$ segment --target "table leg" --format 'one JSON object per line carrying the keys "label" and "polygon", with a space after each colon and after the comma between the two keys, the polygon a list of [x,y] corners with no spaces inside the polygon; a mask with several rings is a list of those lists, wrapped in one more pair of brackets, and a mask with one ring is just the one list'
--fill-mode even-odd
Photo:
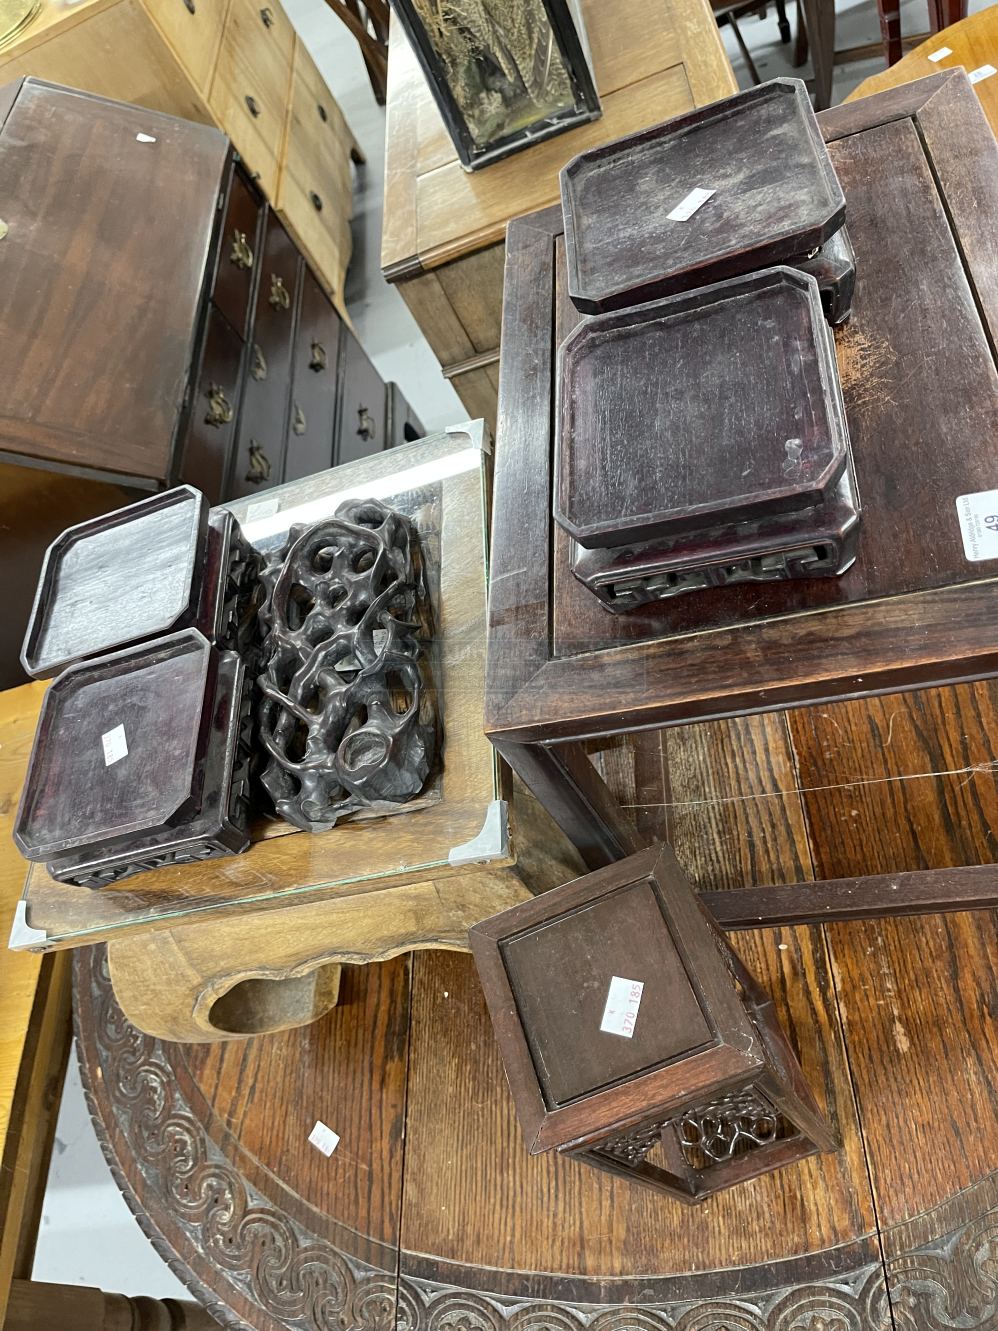
{"label": "table leg", "polygon": [[831,103],[832,83],[834,64],[835,17],[834,0],[802,0],[804,17],[814,73],[814,96],[815,108],[820,111],[829,107]]}
{"label": "table leg", "polygon": [[[886,62],[889,68],[903,56],[899,0],[877,0],[878,13],[880,25],[882,45]],[[930,8],[934,1],[930,0]]]}
{"label": "table leg", "polygon": [[71,1328],[75,1331],[217,1331],[218,1323],[201,1307],[193,1302],[170,1299],[162,1300],[105,1293],[98,1289],[14,1280],[3,1331],[37,1331],[41,1328]]}
{"label": "table leg", "polygon": [[928,0],[928,11],[930,31],[935,33],[967,17],[967,5],[966,0]]}
{"label": "table leg", "polygon": [[540,802],[577,848],[589,869],[599,868],[635,852],[647,844],[624,813],[589,759],[581,743],[571,742],[550,746],[493,741],[502,756]]}

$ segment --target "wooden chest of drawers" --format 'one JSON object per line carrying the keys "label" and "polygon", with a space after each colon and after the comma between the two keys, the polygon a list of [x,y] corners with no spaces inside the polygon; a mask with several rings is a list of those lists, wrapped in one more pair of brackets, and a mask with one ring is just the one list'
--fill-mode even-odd
{"label": "wooden chest of drawers", "polygon": [[212,503],[244,495],[384,448],[403,439],[409,410],[381,382],[277,216],[252,184],[224,135],[214,129],[26,78],[0,92],[0,213],[8,230],[0,248],[0,337],[10,352],[0,365],[0,449],[14,461],[91,473],[151,490],[183,478],[201,489]]}

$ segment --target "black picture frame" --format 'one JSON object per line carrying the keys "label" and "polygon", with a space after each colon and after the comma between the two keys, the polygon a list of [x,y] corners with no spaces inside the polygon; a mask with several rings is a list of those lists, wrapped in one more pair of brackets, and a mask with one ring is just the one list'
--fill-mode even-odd
{"label": "black picture frame", "polygon": [[500,133],[486,145],[477,144],[448,80],[445,65],[422,21],[412,0],[390,0],[391,6],[402,25],[426,78],[463,167],[469,171],[481,169],[518,151],[566,130],[599,117],[602,113],[581,13],[575,0],[541,0],[557,46],[568,74],[573,96],[572,106],[505,133]]}

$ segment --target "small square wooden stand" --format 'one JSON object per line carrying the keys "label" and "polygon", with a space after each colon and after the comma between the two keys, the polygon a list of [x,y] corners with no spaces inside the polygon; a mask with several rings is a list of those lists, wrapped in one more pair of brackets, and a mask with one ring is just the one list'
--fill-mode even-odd
{"label": "small square wooden stand", "polygon": [[[469,935],[516,1107],[531,1154],[555,1148],[598,1168],[652,1186],[691,1204],[719,1190],[837,1144],[804,1080],[798,1061],[773,1013],[772,1005],[699,901],[668,846],[658,846],[563,886],[472,927]],[[660,1144],[662,1163],[652,1158]]]}

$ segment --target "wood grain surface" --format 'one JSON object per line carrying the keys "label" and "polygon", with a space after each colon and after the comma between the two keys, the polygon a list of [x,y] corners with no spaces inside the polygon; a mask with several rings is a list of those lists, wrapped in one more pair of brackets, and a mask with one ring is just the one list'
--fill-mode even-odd
{"label": "wood grain surface", "polygon": [[0,372],[0,448],[41,462],[88,467],[163,484],[170,479],[176,422],[183,401],[219,193],[228,167],[230,147],[219,131],[124,105],[95,101],[88,109],[75,92],[26,79],[0,133],[0,183],[8,232],[0,258],[0,337],[22,349]]}
{"label": "wood grain surface", "polygon": [[[987,64],[993,64],[998,47],[998,11],[992,5],[932,35],[888,68],[863,80],[844,100],[853,102],[885,90],[949,69],[962,66],[969,73]],[[974,90],[993,129],[998,130],[998,79],[993,76],[975,83]],[[933,62],[930,56],[948,47],[950,53]]]}
{"label": "wood grain surface", "polygon": [[[985,1258],[998,1216],[994,1171],[996,1058],[992,1036],[994,937],[990,915],[966,916],[739,933],[736,948],[771,993],[809,1079],[842,1138],[842,1148],[759,1179],[692,1209],[559,1158],[527,1156],[470,958],[438,951],[347,972],[340,1006],[305,1032],[212,1047],[167,1045],[136,1034],[116,1014],[99,951],[77,953],[79,1024],[85,1073],[102,1135],[123,1186],[161,1250],[225,1325],[319,1330],[334,1316],[342,1327],[467,1325],[477,1331],[632,1326],[648,1331],[696,1329],[910,1331],[939,1326],[989,1331],[998,1317],[998,1288]],[[905,803],[928,754],[959,744],[980,699],[949,707],[944,697],[969,690],[909,694],[881,763],[867,738],[878,702],[842,704],[798,733],[798,714],[742,718],[648,734],[635,755],[626,740],[603,750],[597,761],[619,800],[650,825],[668,817],[681,863],[699,885],[738,890],[774,877],[844,873],[883,864],[868,830],[849,839],[809,807],[816,746],[837,744],[825,782],[848,804],[858,784],[897,786],[891,815],[919,829],[921,802]],[[342,1135],[329,1161],[303,1141],[316,1117]],[[653,783],[656,749],[667,754],[671,789]],[[183,1150],[176,1165],[161,1145],[179,1131]],[[325,1279],[304,1276],[310,1261],[335,1272]],[[924,837],[941,856],[944,842],[930,825]],[[264,1234],[277,1245],[262,1268]],[[163,1111],[143,1118],[164,1092]]]}
{"label": "wood grain surface", "polygon": [[[856,564],[843,578],[719,589],[610,617],[570,574],[568,543],[550,518],[552,350],[578,319],[565,290],[558,210],[533,214],[510,227],[503,358],[500,462],[496,475],[487,729],[513,763],[524,744],[570,741],[628,729],[990,674],[997,664],[989,565],[967,559],[955,514],[955,497],[991,485],[984,441],[994,438],[998,383],[993,356],[996,297],[993,229],[979,223],[993,202],[995,143],[966,78],[957,70],[825,114],[819,119],[844,183],[859,263],[856,305],[837,346],[865,514]],[[559,816],[572,835],[600,820],[567,796]],[[955,391],[934,373],[938,359],[952,355]],[[942,338],[928,311],[952,321],[954,341]],[[978,447],[967,449],[963,411],[969,410]],[[907,367],[916,363],[934,368],[911,378]],[[918,442],[919,467],[910,465],[912,439]],[[899,208],[911,229],[892,225]],[[938,279],[931,291],[923,282],[930,271]]]}
{"label": "wood grain surface", "polygon": [[[998,1323],[998,1288],[992,1252],[998,1225],[994,922],[990,914],[745,932],[733,944],[772,994],[808,1077],[842,1137],[842,1148],[741,1187],[692,1211],[564,1160],[526,1155],[469,958],[433,951],[348,973],[340,1004],[307,1032],[203,1049],[168,1045],[133,1031],[115,1007],[101,950],[77,952],[78,1026],[85,1079],[106,1148],[124,1191],[162,1253],[224,1325],[302,1330],[405,1327],[421,1331],[631,1331],[991,1331]],[[698,886],[735,894],[753,884],[992,859],[993,686],[977,684],[674,728],[642,739],[636,761],[619,738],[603,746],[597,765],[625,810],[621,825],[670,829],[679,860]],[[547,536],[535,561],[523,536],[535,489],[548,508],[547,455],[511,504],[497,506],[493,548],[516,553],[493,586],[493,631],[517,646],[490,679],[503,706],[547,660]],[[527,460],[538,419],[547,424],[550,362],[533,356],[517,424],[502,435],[506,459]],[[662,680],[661,641],[603,654],[602,708],[613,712],[614,661],[630,652],[646,720]],[[524,229],[517,241],[516,283],[550,282],[551,228]],[[522,367],[531,356],[530,336],[551,336],[548,312],[519,308],[510,320]],[[329,1161],[303,1140],[317,1117],[342,1135]],[[970,641],[965,626],[939,614],[935,642],[948,638],[954,662]],[[991,632],[990,596],[981,584],[969,592],[976,634]],[[927,659],[933,592],[924,592],[912,656]],[[726,642],[722,631],[684,668],[708,674]],[[958,232],[971,206],[966,194],[949,209]],[[892,102],[885,143],[904,107]]]}

